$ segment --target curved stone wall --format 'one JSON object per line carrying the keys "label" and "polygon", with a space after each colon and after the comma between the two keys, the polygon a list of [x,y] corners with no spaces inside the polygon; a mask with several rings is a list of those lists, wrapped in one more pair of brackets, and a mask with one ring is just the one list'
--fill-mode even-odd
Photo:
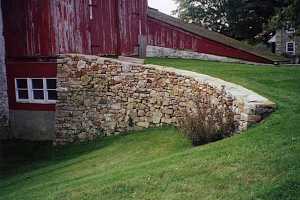
{"label": "curved stone wall", "polygon": [[177,124],[179,119],[184,118],[185,111],[192,111],[195,105],[196,97],[201,97],[201,103],[217,105],[219,110],[222,111],[224,119],[229,118],[233,119],[236,131],[246,130],[249,125],[260,121],[269,113],[274,109],[275,105],[265,98],[260,96],[255,93],[240,86],[217,79],[209,76],[187,71],[152,65],[142,65],[123,62],[116,60],[94,56],[78,55],[65,55],[58,66],[58,101],[56,107],[56,138],[55,143],[61,144],[78,141],[91,140],[98,136],[122,133],[126,131],[158,126],[165,124]]}

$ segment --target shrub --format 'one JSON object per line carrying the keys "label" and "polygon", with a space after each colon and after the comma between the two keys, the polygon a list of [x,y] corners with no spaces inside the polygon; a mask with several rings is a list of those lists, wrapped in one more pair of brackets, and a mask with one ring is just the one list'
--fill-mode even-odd
{"label": "shrub", "polygon": [[193,111],[189,110],[185,111],[183,116],[186,116],[179,121],[179,125],[182,133],[189,138],[194,146],[198,146],[204,144],[216,141],[222,139],[231,135],[234,129],[233,113],[228,110],[220,109],[215,105],[206,97],[207,101],[203,98],[198,98],[198,100]]}

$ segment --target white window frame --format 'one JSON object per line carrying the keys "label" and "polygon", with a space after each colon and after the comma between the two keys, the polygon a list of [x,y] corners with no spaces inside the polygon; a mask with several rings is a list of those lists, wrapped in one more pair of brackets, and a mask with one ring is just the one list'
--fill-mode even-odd
{"label": "white window frame", "polygon": [[47,80],[56,80],[57,83],[57,79],[55,78],[45,78],[43,79],[44,85],[43,83],[44,89],[44,96],[46,100],[47,98],[47,102],[50,103],[54,104],[58,101],[56,100],[49,100],[48,93],[48,91],[56,91],[57,93],[57,87],[56,85],[56,89],[48,89]]}
{"label": "white window frame", "polygon": [[[49,100],[48,95],[48,91],[57,91],[57,87],[56,89],[48,89],[47,86],[47,80],[51,79],[56,80],[58,79],[54,78],[15,78],[15,86],[16,102],[19,103],[27,103],[46,104],[54,104],[58,101],[56,100]],[[23,79],[27,80],[28,99],[21,99],[20,100],[18,91],[20,90],[24,90],[26,89],[18,88],[17,81],[21,79]],[[42,79],[43,81],[43,89],[33,89],[32,84],[32,80],[36,80],[34,79]],[[42,100],[40,100],[34,99],[34,95],[33,94],[34,90],[42,90],[44,95],[44,99]]]}
{"label": "white window frame", "polygon": [[[295,42],[296,41],[289,41],[291,42],[286,42],[286,52],[289,53],[293,53],[294,56],[296,50],[295,47],[296,49]],[[288,48],[289,43],[290,44],[293,44],[293,51],[289,51]]]}
{"label": "white window frame", "polygon": [[[15,87],[16,101],[20,103],[29,103],[30,99],[30,94],[28,82],[28,78],[15,78]],[[20,99],[19,96],[19,90],[27,90],[23,88],[18,88],[17,80],[22,80],[20,79],[25,79],[27,81],[27,85],[28,99]]]}

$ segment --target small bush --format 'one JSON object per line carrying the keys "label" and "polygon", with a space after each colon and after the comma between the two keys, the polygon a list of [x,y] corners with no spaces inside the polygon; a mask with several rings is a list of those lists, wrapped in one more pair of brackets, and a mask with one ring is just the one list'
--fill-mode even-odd
{"label": "small bush", "polygon": [[218,109],[217,105],[213,105],[208,99],[205,104],[202,98],[202,101],[197,101],[195,109],[192,113],[190,110],[186,110],[184,114],[185,117],[179,121],[181,132],[191,140],[193,145],[196,146],[216,141],[224,138],[230,136],[234,129],[233,114],[229,110],[225,111],[222,109]]}

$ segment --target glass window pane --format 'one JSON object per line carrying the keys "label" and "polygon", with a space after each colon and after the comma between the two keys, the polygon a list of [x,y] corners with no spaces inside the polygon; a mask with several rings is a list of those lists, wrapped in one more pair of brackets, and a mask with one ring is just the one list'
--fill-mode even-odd
{"label": "glass window pane", "polygon": [[18,98],[21,99],[25,100],[29,99],[28,90],[18,90]]}
{"label": "glass window pane", "polygon": [[32,88],[35,89],[43,89],[43,79],[32,79]]}
{"label": "glass window pane", "polygon": [[44,94],[43,90],[33,90],[33,98],[36,100],[44,100]]}
{"label": "glass window pane", "polygon": [[53,90],[49,90],[51,91],[48,91],[48,100],[57,100],[57,91]]}
{"label": "glass window pane", "polygon": [[56,79],[47,79],[47,89],[56,89]]}
{"label": "glass window pane", "polygon": [[17,88],[27,89],[28,88],[27,83],[27,79],[18,79],[16,80],[17,82]]}

